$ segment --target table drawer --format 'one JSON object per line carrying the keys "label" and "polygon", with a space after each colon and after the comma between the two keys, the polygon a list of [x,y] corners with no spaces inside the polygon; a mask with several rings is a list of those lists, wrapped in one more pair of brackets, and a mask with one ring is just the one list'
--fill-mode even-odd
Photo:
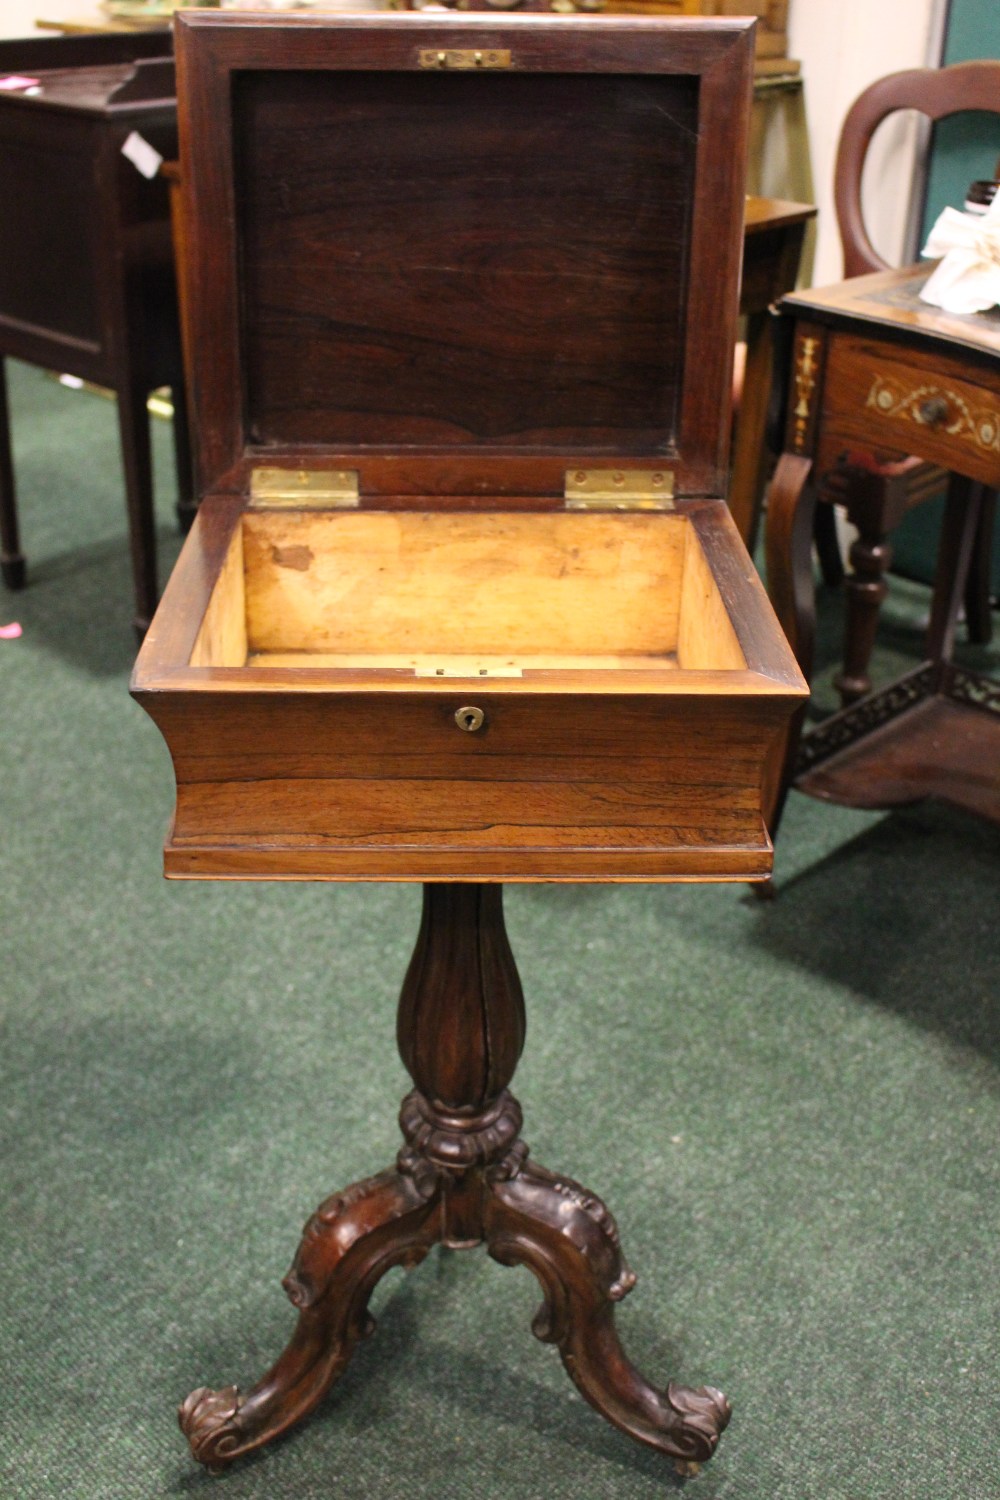
{"label": "table drawer", "polygon": [[994,485],[1000,480],[1000,397],[997,379],[988,379],[984,368],[982,384],[969,377],[970,363],[914,350],[894,356],[888,345],[841,334],[831,340],[824,387],[824,432],[826,443],[851,442],[881,451],[894,448]]}

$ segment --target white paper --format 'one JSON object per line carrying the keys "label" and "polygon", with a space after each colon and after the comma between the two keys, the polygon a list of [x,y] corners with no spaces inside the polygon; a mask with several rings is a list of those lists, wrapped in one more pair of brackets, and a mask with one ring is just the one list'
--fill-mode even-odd
{"label": "white paper", "polygon": [[1000,193],[984,215],[964,213],[946,208],[934,224],[922,253],[926,256],[943,258],[920,292],[921,299],[952,313],[964,314],[984,311],[1000,303]]}
{"label": "white paper", "polygon": [[125,141],[121,149],[123,154],[145,178],[151,179],[156,176],[164,159],[160,153],[136,131],[133,131]]}

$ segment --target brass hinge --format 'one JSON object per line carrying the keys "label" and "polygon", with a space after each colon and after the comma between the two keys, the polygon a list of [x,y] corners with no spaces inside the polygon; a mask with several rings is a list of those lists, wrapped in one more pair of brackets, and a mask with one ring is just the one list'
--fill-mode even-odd
{"label": "brass hinge", "polygon": [[258,508],[275,508],[292,507],[324,509],[357,508],[359,504],[359,477],[357,471],[314,470],[269,468],[257,468],[252,471],[250,504]]}
{"label": "brass hinge", "polygon": [[567,471],[565,476],[564,497],[566,508],[572,510],[607,509],[624,510],[674,510],[674,475],[670,470],[659,468],[647,470],[613,469]]}
{"label": "brass hinge", "polygon": [[497,69],[508,68],[513,64],[510,49],[420,49],[419,54],[419,64],[422,69],[452,70]]}

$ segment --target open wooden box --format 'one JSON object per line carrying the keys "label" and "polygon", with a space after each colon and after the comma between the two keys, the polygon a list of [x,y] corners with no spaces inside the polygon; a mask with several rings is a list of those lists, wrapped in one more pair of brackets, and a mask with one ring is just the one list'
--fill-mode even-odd
{"label": "open wooden box", "polygon": [[760,811],[767,752],[806,690],[722,501],[741,234],[743,163],[753,58],[750,26],[740,21],[411,15],[245,17],[196,11],[179,19],[177,44],[201,510],[137,663],[132,690],[163,731],[175,763],[178,802],[165,862],[171,876],[444,880],[759,879],[772,858]]}

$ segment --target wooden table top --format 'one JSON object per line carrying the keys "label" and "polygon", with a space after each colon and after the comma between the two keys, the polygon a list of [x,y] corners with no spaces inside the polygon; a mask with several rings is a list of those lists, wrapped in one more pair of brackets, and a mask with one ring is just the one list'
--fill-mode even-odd
{"label": "wooden table top", "polygon": [[770,197],[748,196],[746,200],[744,223],[744,234],[750,235],[778,228],[786,228],[808,221],[816,216],[817,210],[815,205],[789,201]]}
{"label": "wooden table top", "polygon": [[121,17],[113,17],[102,11],[92,10],[61,19],[39,18],[35,23],[37,30],[73,34],[97,34],[157,30],[168,30],[172,19],[166,15],[161,17],[141,19],[129,19]]}
{"label": "wooden table top", "polygon": [[919,292],[938,262],[924,262],[918,265],[861,276],[827,287],[793,293],[782,299],[781,310],[827,323],[850,325],[870,323],[893,335],[914,334],[919,340],[954,345],[981,355],[1000,356],[1000,308],[974,314],[952,314],[920,300]]}

